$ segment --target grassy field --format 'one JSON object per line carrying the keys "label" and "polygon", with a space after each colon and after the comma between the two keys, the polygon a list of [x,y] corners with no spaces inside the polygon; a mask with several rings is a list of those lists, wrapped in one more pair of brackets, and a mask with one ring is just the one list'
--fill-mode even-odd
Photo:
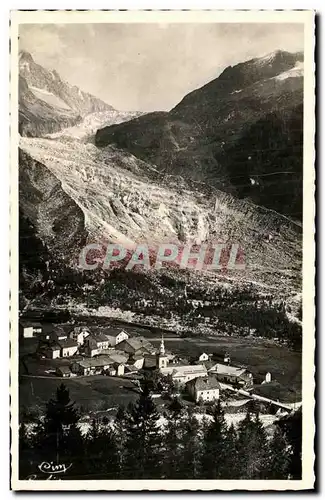
{"label": "grassy field", "polygon": [[131,381],[119,378],[101,376],[83,377],[70,379],[66,379],[43,377],[28,377],[22,376],[20,380],[19,391],[20,405],[20,409],[26,408],[43,413],[46,403],[50,398],[55,396],[56,389],[63,382],[69,389],[71,398],[83,412],[105,410],[116,407],[120,404],[126,406],[129,402],[138,400],[139,395],[134,385]]}

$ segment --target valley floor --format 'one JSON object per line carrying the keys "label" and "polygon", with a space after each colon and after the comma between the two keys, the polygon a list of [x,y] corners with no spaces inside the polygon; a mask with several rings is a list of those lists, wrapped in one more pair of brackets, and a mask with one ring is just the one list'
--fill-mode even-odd
{"label": "valley floor", "polygon": [[[222,358],[227,351],[233,363],[245,366],[254,375],[254,393],[284,403],[296,403],[301,401],[301,353],[291,350],[287,347],[270,340],[249,337],[243,338],[224,336],[202,338],[202,337],[181,338],[172,332],[164,332],[165,348],[170,352],[186,358],[196,358],[204,352]],[[107,410],[121,405],[126,406],[129,402],[138,400],[138,390],[130,379],[102,376],[77,377],[72,379],[63,379],[55,376],[55,370],[60,364],[69,363],[69,359],[38,359],[33,354],[36,349],[35,339],[24,339],[20,346],[20,358],[24,361],[20,363],[20,409],[25,407],[38,412],[44,411],[45,405],[62,381],[69,388],[72,399],[86,412],[90,411]],[[123,323],[123,329],[131,336],[140,335],[147,338],[153,346],[158,348],[161,338],[161,331],[144,328],[138,325]],[[268,371],[272,376],[272,383],[260,385]],[[161,401],[162,408],[165,403]]]}

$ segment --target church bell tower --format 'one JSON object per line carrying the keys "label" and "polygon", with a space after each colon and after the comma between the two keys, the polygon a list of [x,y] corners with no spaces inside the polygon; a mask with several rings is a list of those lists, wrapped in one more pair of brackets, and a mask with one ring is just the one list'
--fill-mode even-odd
{"label": "church bell tower", "polygon": [[156,366],[158,369],[167,367],[168,363],[168,358],[165,353],[165,349],[163,335],[162,336],[159,350],[156,356]]}

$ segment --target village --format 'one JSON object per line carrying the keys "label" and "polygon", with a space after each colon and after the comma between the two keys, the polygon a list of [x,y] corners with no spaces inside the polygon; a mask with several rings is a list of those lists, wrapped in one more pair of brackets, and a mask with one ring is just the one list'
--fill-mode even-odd
{"label": "village", "polygon": [[[64,325],[49,325],[21,319],[19,327],[21,343],[33,343],[39,366],[44,363],[44,375],[60,378],[94,377],[99,375],[132,380],[136,383],[148,372],[153,372],[170,384],[196,404],[209,403],[219,400],[222,394],[230,394],[274,404],[278,409],[289,410],[291,406],[254,394],[254,376],[246,367],[233,363],[226,350],[218,360],[212,353],[203,352],[195,358],[181,356],[166,349],[163,334],[161,337],[159,347],[154,347],[149,340],[139,335],[133,336],[121,327]],[[257,384],[270,384],[272,380],[271,372],[266,372],[263,380]]]}

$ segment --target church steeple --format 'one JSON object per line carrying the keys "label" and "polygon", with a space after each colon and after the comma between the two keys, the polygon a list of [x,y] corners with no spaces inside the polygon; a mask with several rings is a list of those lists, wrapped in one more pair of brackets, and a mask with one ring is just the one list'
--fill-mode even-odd
{"label": "church steeple", "polygon": [[168,363],[168,357],[165,352],[165,348],[163,336],[162,334],[159,350],[156,355],[156,366],[158,369],[167,367]]}
{"label": "church steeple", "polygon": [[165,354],[165,348],[164,343],[163,334],[162,334],[160,346],[159,353],[162,356],[166,355]]}

